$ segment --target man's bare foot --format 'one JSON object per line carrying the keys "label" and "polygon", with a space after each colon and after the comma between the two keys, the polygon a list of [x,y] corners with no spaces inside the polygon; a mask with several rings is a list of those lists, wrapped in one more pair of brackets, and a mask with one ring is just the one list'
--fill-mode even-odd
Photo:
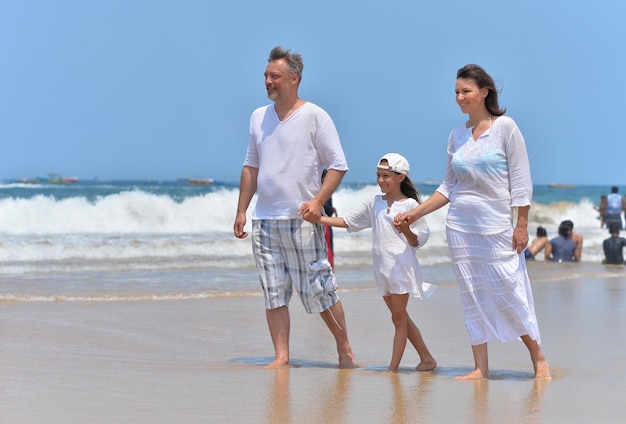
{"label": "man's bare foot", "polygon": [[479,368],[475,370],[462,376],[456,377],[456,379],[464,380],[467,379],[477,379],[488,378],[488,372],[484,374],[482,372]]}
{"label": "man's bare foot", "polygon": [[427,360],[423,360],[417,365],[416,370],[419,371],[430,371],[434,370],[437,366],[437,362],[432,358]]}
{"label": "man's bare foot", "polygon": [[538,379],[544,379],[548,380],[552,379],[547,362],[544,358],[543,360],[538,360],[535,366],[535,378]]}

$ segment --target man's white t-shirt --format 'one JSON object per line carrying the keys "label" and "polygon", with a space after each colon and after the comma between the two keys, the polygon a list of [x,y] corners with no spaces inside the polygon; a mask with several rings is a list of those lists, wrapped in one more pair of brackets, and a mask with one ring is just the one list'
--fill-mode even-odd
{"label": "man's white t-shirt", "polygon": [[324,168],[347,172],[347,163],[336,128],[330,116],[321,107],[307,101],[284,121],[279,120],[273,104],[256,109],[252,114],[250,120],[250,139],[245,159],[244,166],[258,168],[257,189],[257,203],[252,215],[252,219],[299,219],[298,211],[302,203],[311,199],[317,194],[321,186],[321,176]]}

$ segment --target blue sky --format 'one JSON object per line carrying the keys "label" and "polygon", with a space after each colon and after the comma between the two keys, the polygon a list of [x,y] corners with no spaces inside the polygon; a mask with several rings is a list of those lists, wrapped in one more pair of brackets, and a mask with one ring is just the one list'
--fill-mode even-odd
{"label": "blue sky", "polygon": [[626,28],[626,2],[613,0],[442,1],[358,1],[324,0],[276,3],[255,1],[75,0],[0,0],[0,143],[0,179],[31,178],[54,172],[86,179],[172,179],[188,177],[238,181],[248,139],[248,119],[252,109],[268,103],[262,78],[270,49],[278,44],[301,53],[305,64],[300,96],[325,108],[336,122],[350,167],[344,182],[375,182],[375,163],[385,152],[398,151],[410,159],[412,180],[442,179],[445,169],[447,136],[452,128],[465,120],[454,100],[455,72],[466,63],[479,63],[493,76],[501,90],[500,101],[525,135],[535,183],[552,183],[626,185],[626,139],[621,138],[625,110]]}

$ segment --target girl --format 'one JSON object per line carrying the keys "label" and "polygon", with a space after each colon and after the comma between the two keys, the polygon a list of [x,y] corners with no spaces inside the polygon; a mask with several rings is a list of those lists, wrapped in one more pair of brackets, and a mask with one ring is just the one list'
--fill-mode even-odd
{"label": "girl", "polygon": [[331,226],[345,228],[350,232],[372,227],[373,258],[374,274],[380,293],[391,312],[395,329],[392,358],[388,370],[397,371],[406,346],[407,337],[418,352],[421,361],[416,368],[419,372],[436,369],[437,364],[424,342],[419,330],[407,313],[406,309],[410,292],[419,298],[428,298],[437,287],[423,282],[420,266],[414,251],[426,243],[430,233],[426,220],[421,219],[411,225],[407,224],[398,230],[394,228],[393,219],[398,213],[407,212],[417,206],[420,201],[418,192],[408,177],[409,171],[409,163],[404,157],[396,153],[388,153],[381,158],[377,167],[377,182],[384,195],[378,195],[366,203],[359,209],[343,217],[322,217],[320,223]]}

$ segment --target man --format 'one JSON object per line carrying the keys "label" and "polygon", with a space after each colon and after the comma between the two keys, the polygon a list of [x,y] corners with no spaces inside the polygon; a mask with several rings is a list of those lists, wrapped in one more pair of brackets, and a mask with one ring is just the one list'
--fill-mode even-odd
{"label": "man", "polygon": [[[336,129],[331,118],[322,108],[298,98],[298,89],[302,76],[303,62],[299,54],[275,47],[270,53],[265,73],[265,84],[268,97],[275,103],[257,109],[252,113],[250,121],[250,139],[241,175],[239,199],[233,233],[238,238],[245,238],[246,212],[253,196],[257,191],[257,202],[252,217],[252,243],[255,260],[265,297],[266,317],[275,352],[275,360],[268,366],[275,367],[289,365],[289,343],[290,321],[288,306],[294,287],[308,313],[319,312],[336,340],[340,368],[354,367],[354,358],[348,338],[343,308],[336,291],[335,277],[328,260],[323,225],[315,224],[319,220],[323,206],[338,186],[348,168]],[[325,167],[328,171],[323,183],[320,178]]]}
{"label": "man", "polygon": [[576,248],[574,254],[575,261],[580,262],[581,260],[583,244],[583,236],[579,233],[574,232],[574,223],[570,220],[565,220],[564,223],[569,227],[571,239],[576,243]]}
{"label": "man", "polygon": [[607,197],[606,204],[601,206],[605,211],[604,218],[604,222],[608,229],[609,225],[614,222],[619,224],[621,230],[623,229],[623,225],[621,216],[622,212],[626,212],[626,200],[622,196],[618,194],[618,187],[614,185],[611,189],[611,193]]}

